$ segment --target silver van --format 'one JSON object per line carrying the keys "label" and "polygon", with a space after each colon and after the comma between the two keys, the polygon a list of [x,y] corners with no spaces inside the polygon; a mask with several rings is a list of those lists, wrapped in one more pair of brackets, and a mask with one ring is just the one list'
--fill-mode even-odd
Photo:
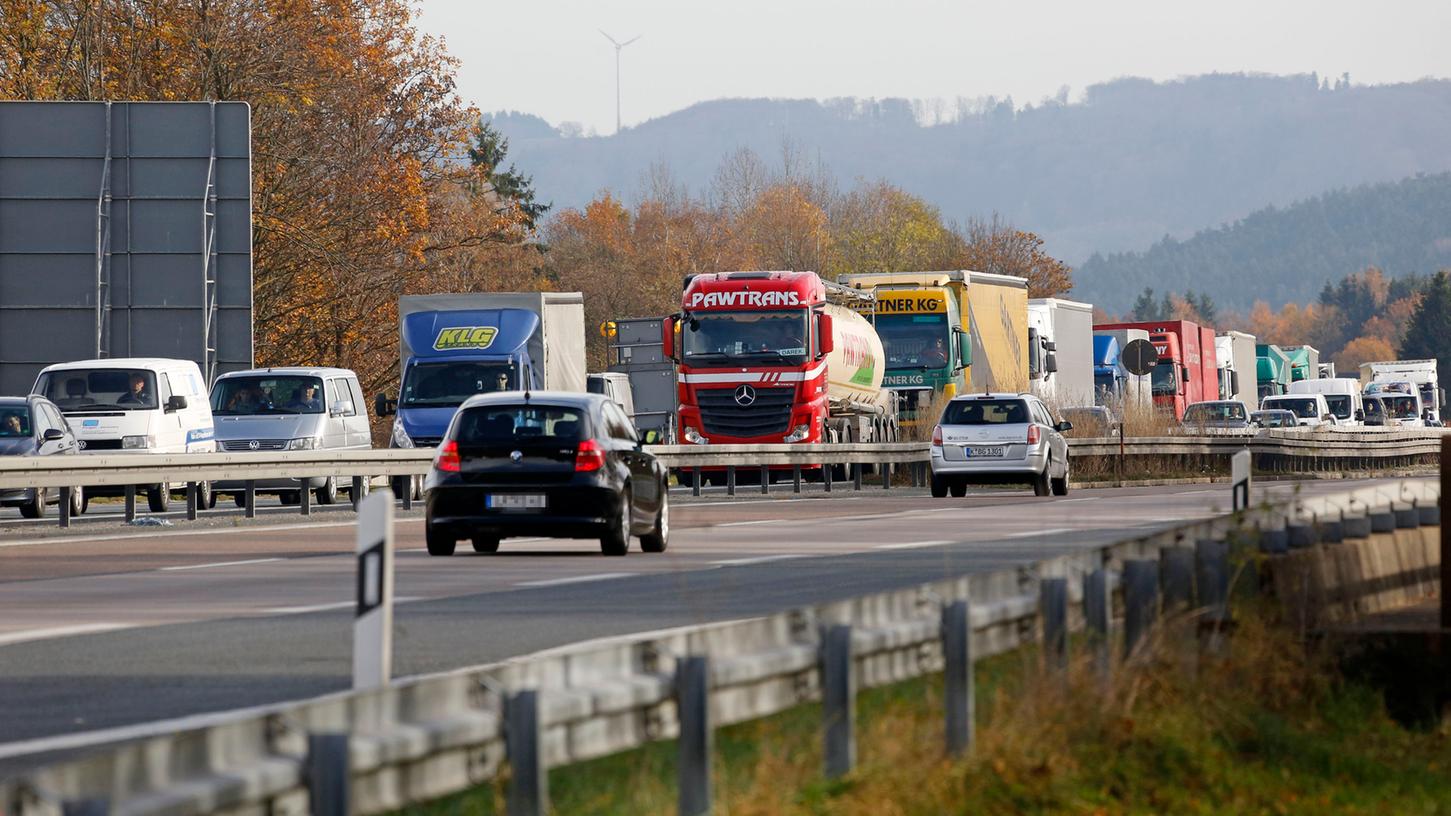
{"label": "silver van", "polygon": [[[371,449],[371,431],[358,378],[351,369],[290,367],[248,370],[224,374],[212,385],[211,402],[218,451],[229,452]],[[255,485],[258,493],[277,493],[285,505],[299,503],[301,489],[313,490],[320,505],[336,503],[340,487],[335,477],[302,479],[261,480]],[[231,493],[237,506],[245,506],[243,481],[223,481],[213,483],[212,494]],[[350,481],[340,489],[351,490]]]}

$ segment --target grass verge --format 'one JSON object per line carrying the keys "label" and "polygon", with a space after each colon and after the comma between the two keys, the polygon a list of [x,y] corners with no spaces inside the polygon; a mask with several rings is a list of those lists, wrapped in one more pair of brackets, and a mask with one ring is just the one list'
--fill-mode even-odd
{"label": "grass verge", "polygon": [[[951,762],[942,756],[940,676],[864,692],[859,696],[858,769],[845,780],[826,782],[820,777],[819,708],[809,705],[766,720],[717,730],[714,785],[717,815],[1101,813],[1105,814],[1451,814],[1451,743],[1445,730],[1409,731],[1390,720],[1376,691],[1340,680],[1325,657],[1308,653],[1290,635],[1247,619],[1235,633],[1227,659],[1197,658],[1190,629],[1166,631],[1152,656],[1103,683],[1077,660],[1066,679],[1042,677],[1032,652],[1018,652],[978,663],[978,742],[971,758]],[[664,743],[555,771],[549,776],[555,812],[562,814],[667,814],[675,812],[674,743]],[[409,811],[420,814],[503,814],[504,790],[501,782]]]}

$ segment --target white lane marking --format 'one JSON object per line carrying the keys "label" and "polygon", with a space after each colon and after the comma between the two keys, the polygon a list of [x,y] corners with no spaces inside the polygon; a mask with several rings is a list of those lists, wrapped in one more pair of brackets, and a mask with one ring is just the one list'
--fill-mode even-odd
{"label": "white lane marking", "polygon": [[1100,501],[1104,497],[1079,497],[1081,498],[1061,499],[1056,502],[1056,504],[1080,502]]}
{"label": "white lane marking", "polygon": [[1074,528],[1047,528],[1047,529],[1027,531],[1009,534],[1002,537],[1011,539],[1042,536],[1058,534],[1068,532],[1072,532]]}
{"label": "white lane marking", "polygon": [[[356,527],[356,521],[275,525],[260,525],[229,528],[209,528],[180,531],[129,533],[89,536],[55,536],[46,538],[0,542],[0,548],[53,544],[66,544],[141,539],[169,538],[206,535],[220,535],[243,534],[254,535],[293,530],[311,530],[342,527]],[[395,518],[395,523],[423,522],[423,518]]]}
{"label": "white lane marking", "polygon": [[897,550],[921,548],[946,545],[954,543],[955,542],[944,540],[931,540],[927,541],[905,542],[876,545],[873,549],[886,550]]}
{"label": "white lane marking", "polygon": [[30,641],[104,632],[132,628],[139,625],[131,623],[91,623],[49,628],[25,630],[7,633],[0,633],[0,646],[8,645]]}
{"label": "white lane marking", "polygon": [[1180,492],[1171,495],[1184,496],[1221,493],[1226,492],[1222,489],[1218,489],[1216,490],[1199,490]]}
{"label": "white lane marking", "polygon": [[280,558],[261,558],[256,559],[222,562],[217,562],[193,565],[172,566],[161,568],[157,571],[181,571],[210,568],[215,567],[221,567],[256,564],[283,561],[288,559]]}
{"label": "white lane marking", "polygon": [[598,574],[552,579],[521,582],[517,582],[512,586],[519,587],[548,587],[582,583],[628,577],[634,573],[602,573]]}
{"label": "white lane marking", "polygon": [[[260,614],[269,615],[284,615],[301,614],[342,609],[356,606],[356,599],[329,603],[303,606],[278,607],[262,610]],[[413,596],[395,597],[394,605],[424,600],[424,598]]]}
{"label": "white lane marking", "polygon": [[712,561],[711,564],[718,566],[741,566],[807,557],[805,554],[775,554],[773,555]]}
{"label": "white lane marking", "polygon": [[764,519],[762,520],[755,520],[724,523],[712,526],[723,528],[746,526],[787,522],[793,519]]}

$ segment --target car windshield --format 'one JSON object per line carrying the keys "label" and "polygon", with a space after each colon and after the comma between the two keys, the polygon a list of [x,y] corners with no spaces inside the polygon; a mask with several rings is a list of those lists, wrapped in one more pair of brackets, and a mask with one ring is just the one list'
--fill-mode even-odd
{"label": "car windshield", "polygon": [[760,364],[800,365],[806,361],[808,336],[807,309],[777,311],[723,312],[694,312],[686,321],[681,333],[684,362],[700,365],[725,365],[732,361],[747,360]]}
{"label": "car windshield", "polygon": [[463,361],[433,363],[416,363],[409,368],[404,381],[399,405],[404,408],[431,407],[456,407],[475,394],[517,390],[519,386],[514,368],[506,364]]}
{"label": "car windshield", "polygon": [[1170,359],[1160,361],[1152,370],[1151,391],[1153,396],[1167,395],[1172,396],[1178,392],[1178,368],[1174,361]]}
{"label": "car windshield", "polygon": [[217,381],[212,390],[211,405],[213,414],[223,416],[238,415],[320,413],[325,409],[321,378],[306,376],[266,376],[226,377]]}
{"label": "car windshield", "polygon": [[35,392],[44,396],[66,413],[95,409],[120,410],[145,410],[158,408],[155,373],[143,369],[99,368],[95,369],[67,369],[43,373],[36,383]]}
{"label": "car windshield", "polygon": [[533,441],[557,441],[561,443],[574,443],[581,439],[586,429],[581,412],[575,408],[537,405],[503,405],[472,408],[460,413],[454,438],[461,446],[486,446],[511,445]]}
{"label": "car windshield", "polygon": [[966,400],[955,400],[947,406],[942,419],[943,425],[984,425],[1025,424],[1030,421],[1028,407],[1022,399],[975,398]]}
{"label": "car windshield", "polygon": [[1340,419],[1350,419],[1352,415],[1352,399],[1350,395],[1344,394],[1327,394],[1325,396],[1330,412]]}
{"label": "car windshield", "polygon": [[949,345],[950,338],[945,314],[910,314],[878,316],[876,320],[876,329],[883,343],[887,369],[933,369],[946,367],[950,362]]}
{"label": "car windshield", "polygon": [[1410,395],[1384,394],[1380,396],[1389,416],[1397,419],[1418,418],[1416,398]]}
{"label": "car windshield", "polygon": [[1241,403],[1233,402],[1194,403],[1186,409],[1184,421],[1189,422],[1226,421],[1242,421],[1246,419],[1245,407]]}
{"label": "car windshield", "polygon": [[7,438],[28,438],[32,435],[31,416],[27,405],[0,407],[0,439]]}
{"label": "car windshield", "polygon": [[1320,418],[1319,407],[1317,400],[1310,398],[1276,398],[1266,402],[1268,407],[1290,411],[1300,418],[1316,419]]}

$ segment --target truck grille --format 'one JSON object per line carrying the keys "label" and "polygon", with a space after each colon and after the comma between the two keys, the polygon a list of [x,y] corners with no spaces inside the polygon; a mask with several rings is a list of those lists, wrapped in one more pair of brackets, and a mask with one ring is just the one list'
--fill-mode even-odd
{"label": "truck grille", "polygon": [[[286,448],[288,440],[269,439],[251,440],[224,440],[219,443],[223,452],[249,452],[253,450],[264,451],[280,451]],[[255,449],[251,447],[253,440],[258,444]]]}
{"label": "truck grille", "polygon": [[736,401],[736,388],[699,390],[697,395],[705,433],[747,438],[786,434],[790,421],[795,387],[766,388],[753,386],[756,398],[751,404],[743,406]]}

